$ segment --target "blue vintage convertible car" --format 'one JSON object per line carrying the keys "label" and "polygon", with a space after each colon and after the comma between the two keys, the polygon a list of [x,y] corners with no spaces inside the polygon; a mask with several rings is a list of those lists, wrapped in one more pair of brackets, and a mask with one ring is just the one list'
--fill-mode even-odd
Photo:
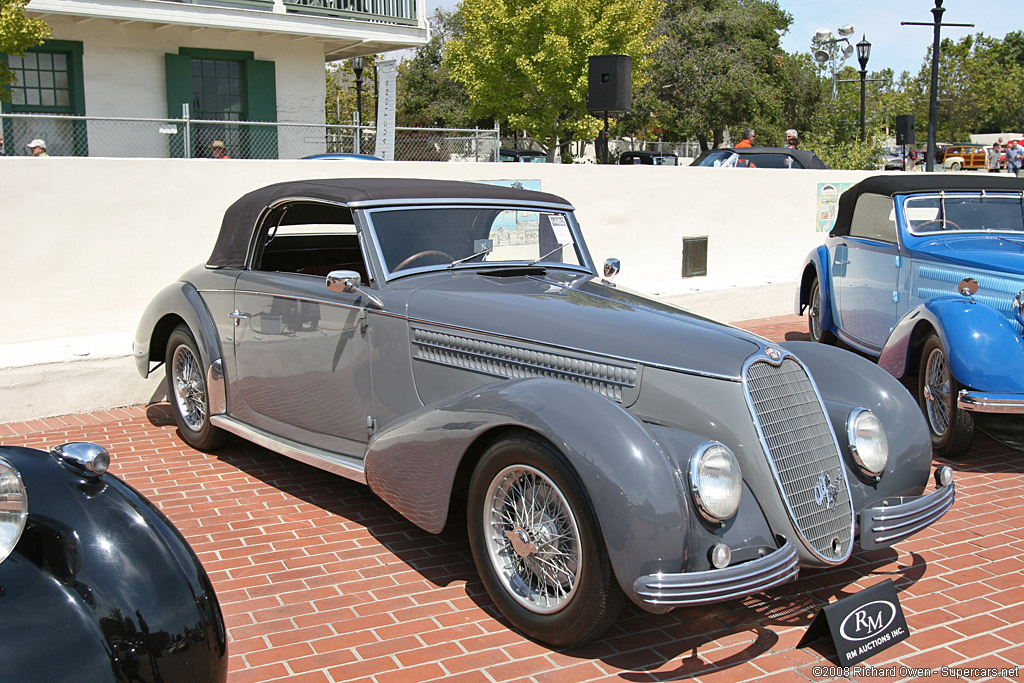
{"label": "blue vintage convertible car", "polygon": [[465,505],[469,544],[488,594],[513,625],[533,638],[561,646],[592,639],[609,625],[626,599],[651,612],[744,597],[794,579],[800,568],[844,564],[855,549],[889,546],[932,523],[951,507],[956,495],[949,466],[933,471],[927,429],[913,399],[883,369],[847,351],[798,341],[781,345],[625,291],[602,278],[587,249],[572,206],[557,195],[482,184],[424,180],[342,178],[283,183],[252,191],[227,209],[212,256],[158,294],[141,319],[134,349],[143,376],[163,365],[181,436],[195,448],[213,449],[228,433],[365,484],[410,521],[435,534],[443,529],[453,505]]}
{"label": "blue vintage convertible car", "polygon": [[877,359],[880,365],[897,378],[916,376],[918,399],[929,425],[935,452],[951,458],[963,454],[971,444],[976,422],[1013,445],[1020,445],[1024,427],[1024,354],[1022,303],[1024,296],[1024,180],[1001,176],[869,176],[841,196],[837,221],[826,242],[807,257],[796,299],[796,313],[808,312],[810,336],[817,342],[832,343],[838,339]]}

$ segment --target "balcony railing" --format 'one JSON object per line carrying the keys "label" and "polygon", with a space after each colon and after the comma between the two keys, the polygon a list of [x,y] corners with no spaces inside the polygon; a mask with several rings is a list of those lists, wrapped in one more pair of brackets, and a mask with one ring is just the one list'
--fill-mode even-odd
{"label": "balcony railing", "polygon": [[[288,12],[299,14],[309,14],[394,24],[413,25],[417,24],[416,0],[282,0],[284,6]],[[272,10],[276,0],[177,0],[187,4]]]}

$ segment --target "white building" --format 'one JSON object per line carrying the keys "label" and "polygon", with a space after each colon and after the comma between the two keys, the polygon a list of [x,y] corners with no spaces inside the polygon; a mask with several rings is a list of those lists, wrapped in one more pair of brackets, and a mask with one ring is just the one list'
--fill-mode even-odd
{"label": "white building", "polygon": [[[82,0],[30,0],[28,14],[42,18],[52,29],[54,38],[21,57],[7,57],[18,79],[10,103],[3,103],[1,113],[51,115],[44,118],[3,117],[7,155],[26,154],[25,143],[36,137],[44,138],[52,155],[105,156],[209,156],[211,142],[223,139],[230,153],[256,159],[324,152],[325,62],[421,46],[429,39],[423,0]],[[183,119],[183,105],[187,105],[189,118],[219,122],[186,126],[154,119]],[[243,122],[297,122],[311,125],[300,127],[248,125]],[[105,117],[152,119],[132,122],[99,120]],[[60,120],[67,116],[88,118]]]}

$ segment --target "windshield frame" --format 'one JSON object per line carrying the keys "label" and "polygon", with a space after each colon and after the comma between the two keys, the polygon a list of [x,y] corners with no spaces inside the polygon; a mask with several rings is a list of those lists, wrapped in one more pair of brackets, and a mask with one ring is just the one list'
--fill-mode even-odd
{"label": "windshield frame", "polygon": [[[1011,235],[1024,239],[1024,191],[996,191],[978,190],[976,191],[956,191],[948,192],[944,191],[910,194],[901,196],[899,201],[900,219],[909,235],[920,238],[933,238],[939,236],[946,236],[971,234],[994,235]],[[941,205],[948,200],[970,198],[976,199],[993,198],[1009,198],[1021,203],[1022,230],[1008,230],[973,228],[963,228],[951,230],[927,231],[922,232],[914,229],[908,210],[914,208],[907,206],[908,202],[925,199],[937,199]],[[944,220],[945,210],[940,208],[940,216],[933,220]]]}
{"label": "windshield frame", "polygon": [[[515,203],[484,201],[453,200],[416,201],[405,204],[394,204],[366,206],[360,210],[374,253],[382,271],[384,281],[388,282],[412,275],[434,272],[449,272],[467,270],[490,270],[531,268],[540,270],[554,268],[587,274],[592,276],[597,273],[582,234],[580,227],[571,208],[564,205],[552,205],[536,203]],[[377,226],[374,221],[375,214],[424,209],[453,210],[462,209],[486,209],[552,213],[564,216],[574,243],[562,246],[572,247],[579,261],[579,265],[556,261],[543,260],[536,262],[524,259],[518,260],[481,261],[475,259],[454,265],[450,263],[436,264],[406,268],[393,272],[389,268],[377,234]]]}

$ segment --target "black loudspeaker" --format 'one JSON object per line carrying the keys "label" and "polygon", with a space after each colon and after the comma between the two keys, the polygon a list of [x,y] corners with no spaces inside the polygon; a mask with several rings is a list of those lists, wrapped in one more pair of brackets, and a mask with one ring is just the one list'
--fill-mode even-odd
{"label": "black loudspeaker", "polygon": [[632,57],[624,55],[598,55],[589,57],[587,110],[596,115],[606,112],[622,112],[632,110]]}
{"label": "black loudspeaker", "polygon": [[896,128],[896,144],[902,146],[911,146],[916,144],[915,137],[915,119],[914,115],[898,115],[895,120]]}

